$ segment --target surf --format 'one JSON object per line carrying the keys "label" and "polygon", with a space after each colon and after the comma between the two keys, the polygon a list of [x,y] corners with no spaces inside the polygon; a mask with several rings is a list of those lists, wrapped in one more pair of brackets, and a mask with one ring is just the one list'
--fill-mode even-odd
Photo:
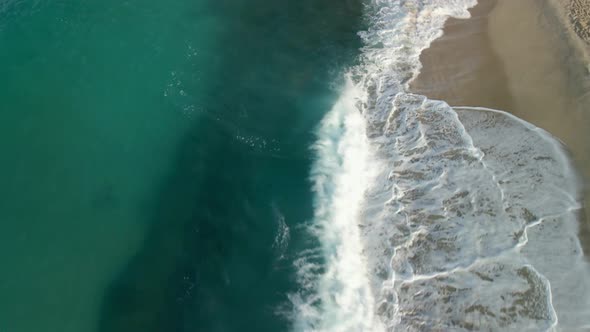
{"label": "surf", "polygon": [[[312,148],[318,157],[311,171],[311,178],[315,195],[314,206],[314,223],[309,231],[320,240],[321,247],[303,254],[298,261],[300,282],[304,287],[303,291],[291,297],[296,306],[298,316],[295,325],[295,331],[304,331],[381,330],[373,314],[375,302],[369,284],[369,277],[363,256],[363,247],[357,222],[363,198],[364,187],[369,176],[368,148],[363,118],[355,106],[358,92],[349,77],[341,96],[332,109],[321,122],[318,132],[318,139]],[[319,254],[323,259],[321,264],[315,259]]]}
{"label": "surf", "polygon": [[316,158],[311,174],[315,197],[315,213],[310,232],[323,245],[317,250],[303,253],[298,263],[301,292],[292,295],[295,331],[372,331],[393,330],[418,331],[435,327],[456,330],[489,329],[523,329],[546,330],[573,329],[587,326],[590,270],[584,259],[577,235],[581,196],[578,178],[563,145],[548,133],[506,112],[476,107],[451,107],[446,103],[408,92],[409,83],[420,72],[419,54],[441,35],[444,22],[448,17],[469,18],[468,9],[477,3],[470,0],[391,1],[371,1],[365,9],[370,28],[359,33],[364,42],[360,65],[352,68],[339,100],[325,117],[316,134],[317,140],[313,147]]}

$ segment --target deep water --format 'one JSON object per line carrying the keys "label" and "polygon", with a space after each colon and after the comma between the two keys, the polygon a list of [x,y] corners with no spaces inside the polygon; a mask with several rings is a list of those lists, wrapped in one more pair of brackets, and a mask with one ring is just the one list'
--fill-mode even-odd
{"label": "deep water", "polygon": [[301,250],[313,245],[303,226],[312,216],[312,198],[308,179],[311,161],[310,147],[314,138],[314,128],[336,98],[333,86],[346,66],[351,64],[360,45],[356,35],[360,25],[361,7],[358,2],[314,1],[221,1],[211,5],[211,16],[220,17],[221,28],[215,38],[216,60],[207,77],[206,91],[198,102],[201,107],[197,123],[188,132],[178,147],[175,161],[157,194],[146,240],[138,254],[111,284],[105,298],[99,331],[283,331],[289,328],[289,303],[286,295],[297,290],[293,260]]}
{"label": "deep water", "polygon": [[[210,0],[165,2],[131,0],[126,2],[108,1],[10,1],[0,4],[0,124],[3,154],[0,217],[3,283],[0,288],[0,330],[15,332],[37,331],[162,332],[191,331],[285,331],[290,327],[288,294],[297,291],[293,261],[302,250],[316,246],[305,229],[313,214],[309,176],[313,155],[310,149],[318,123],[335,101],[344,70],[354,63],[361,44],[356,32],[361,30],[363,9],[360,1],[311,0],[289,1]],[[33,321],[27,316],[35,312],[46,312]]]}

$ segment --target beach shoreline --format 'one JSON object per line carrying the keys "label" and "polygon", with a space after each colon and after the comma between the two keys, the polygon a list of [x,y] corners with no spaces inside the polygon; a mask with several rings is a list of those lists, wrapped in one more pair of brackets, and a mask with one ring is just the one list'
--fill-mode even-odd
{"label": "beach shoreline", "polygon": [[[563,214],[575,213],[577,240],[574,230],[569,240],[577,243],[580,253],[579,262],[569,266],[561,265],[568,255],[552,256],[566,241],[558,238],[566,232],[567,224],[563,223],[547,234],[547,241],[534,249],[549,248],[541,260],[530,263],[535,267],[548,263],[541,271],[548,279],[552,294],[551,302],[559,316],[560,326],[566,330],[579,330],[580,324],[586,324],[587,313],[582,311],[588,305],[574,298],[586,292],[587,268],[590,255],[590,146],[590,80],[589,63],[583,37],[570,22],[571,16],[564,16],[572,7],[565,6],[566,0],[480,0],[476,6],[470,9],[471,17],[467,19],[450,18],[446,21],[442,35],[420,54],[421,71],[410,84],[410,91],[424,95],[430,99],[443,100],[457,110],[462,106],[488,108],[505,111],[544,130],[560,141],[565,152],[569,155],[572,167],[567,174],[578,186],[578,195],[571,198],[577,201],[576,207]],[[561,188],[556,187],[545,195],[549,201],[559,195]],[[580,279],[562,284],[560,280],[564,274]],[[572,0],[571,4],[590,9],[590,4]]]}
{"label": "beach shoreline", "polygon": [[551,133],[565,145],[580,176],[583,206],[580,217],[580,239],[586,255],[590,255],[590,228],[588,224],[590,197],[587,192],[590,184],[590,143],[586,136],[590,129],[590,76],[587,71],[588,63],[571,37],[572,29],[565,24],[555,6],[554,0],[524,0],[520,1],[500,0],[481,0],[471,11],[471,19],[460,19],[450,18],[445,25],[443,35],[421,53],[422,71],[410,84],[411,92],[423,94],[432,99],[444,100],[452,106],[479,106],[507,111]]}

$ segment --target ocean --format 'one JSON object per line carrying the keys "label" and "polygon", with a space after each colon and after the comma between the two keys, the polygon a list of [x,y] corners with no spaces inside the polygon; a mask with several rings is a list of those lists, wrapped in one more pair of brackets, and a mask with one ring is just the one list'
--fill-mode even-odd
{"label": "ocean", "polygon": [[590,270],[577,235],[583,188],[565,147],[549,133],[504,111],[478,107],[457,107],[410,92],[409,84],[421,71],[420,54],[439,36],[448,17],[468,18],[474,0],[311,0],[289,1],[202,0],[169,2],[145,1],[6,1],[0,2],[0,137],[3,152],[0,167],[0,331],[89,332],[300,331],[430,331],[578,329],[588,325]]}
{"label": "ocean", "polygon": [[262,331],[286,330],[289,325],[287,294],[297,290],[293,261],[299,251],[315,246],[304,227],[312,222],[313,212],[309,174],[314,157],[311,149],[315,128],[336,99],[344,71],[356,61],[361,42],[357,35],[362,23],[362,5],[357,1],[202,1],[154,2],[5,1],[0,4],[0,67],[1,131],[3,140],[0,249],[4,266],[0,286],[0,331],[226,331],[255,327]]}

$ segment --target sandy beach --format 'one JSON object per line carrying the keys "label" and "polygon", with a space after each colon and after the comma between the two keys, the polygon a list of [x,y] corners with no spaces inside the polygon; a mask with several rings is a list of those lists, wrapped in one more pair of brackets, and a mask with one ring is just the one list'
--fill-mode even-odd
{"label": "sandy beach", "polygon": [[590,63],[590,6],[586,0],[550,0],[558,14],[562,22],[571,33],[574,45],[582,52],[587,63]]}
{"label": "sandy beach", "polygon": [[590,42],[590,22],[588,21],[590,17],[590,7],[585,1],[581,0],[570,0],[569,4],[567,4],[568,15],[572,22],[573,28],[578,35],[586,42]]}
{"label": "sandy beach", "polygon": [[[569,4],[554,2],[550,0],[481,0],[477,6],[471,9],[472,18],[466,20],[451,19],[446,22],[443,36],[435,41],[421,56],[423,67],[421,73],[411,84],[412,91],[423,94],[431,98],[444,100],[453,106],[482,106],[507,111],[546,130],[561,140],[570,152],[584,184],[583,188],[588,191],[590,175],[590,141],[587,136],[590,131],[590,77],[585,55],[580,43],[584,34],[576,35],[575,25],[570,25],[571,13]],[[587,222],[589,216],[590,196],[585,194],[585,212],[581,217],[581,236],[586,252],[590,252],[590,240]],[[571,1],[577,4],[577,12],[589,6],[579,1]]]}

